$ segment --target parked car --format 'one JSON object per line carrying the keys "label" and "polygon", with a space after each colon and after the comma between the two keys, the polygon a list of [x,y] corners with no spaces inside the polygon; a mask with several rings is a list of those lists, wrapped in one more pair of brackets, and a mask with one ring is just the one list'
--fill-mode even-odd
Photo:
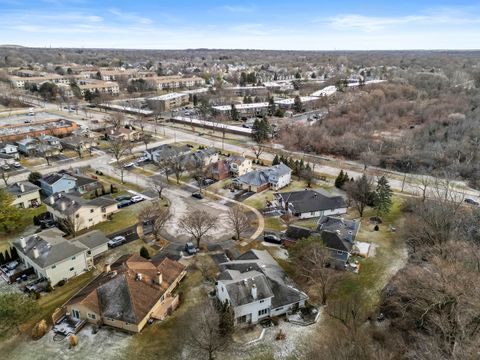
{"label": "parked car", "polygon": [[30,292],[34,292],[38,293],[44,291],[46,291],[48,286],[48,282],[47,280],[43,278],[39,278],[30,283],[26,285],[26,291]]}
{"label": "parked car", "polygon": [[18,162],[14,162],[13,165],[14,167],[19,168],[21,167],[21,164]]}
{"label": "parked car", "polygon": [[108,246],[112,248],[115,247],[119,246],[125,243],[126,242],[126,238],[123,236],[115,236],[115,237],[111,239],[111,240],[107,242]]}
{"label": "parked car", "polygon": [[145,198],[141,195],[137,195],[133,196],[130,200],[131,203],[137,203],[145,200]]}
{"label": "parked car", "polygon": [[216,180],[210,179],[204,179],[203,181],[203,185],[208,186],[216,182],[214,181]]}
{"label": "parked car", "polygon": [[115,201],[120,202],[127,200],[131,200],[132,197],[127,195],[121,195],[123,196],[119,196],[115,198]]}
{"label": "parked car", "polygon": [[264,237],[264,241],[267,242],[271,243],[280,244],[282,243],[281,239],[277,236],[273,234],[265,234]]}
{"label": "parked car", "polygon": [[191,196],[198,199],[203,199],[203,195],[199,192],[195,192],[194,194],[193,192]]}
{"label": "parked car", "polygon": [[197,248],[191,242],[187,242],[185,245],[185,252],[189,255],[193,255],[197,253]]}
{"label": "parked car", "polygon": [[124,200],[120,201],[117,205],[117,208],[121,208],[126,207],[132,204],[131,200]]}
{"label": "parked car", "polygon": [[468,198],[467,197],[464,201],[465,203],[476,206],[480,206],[480,203],[472,199]]}
{"label": "parked car", "polygon": [[136,164],[132,162],[130,163],[128,163],[124,165],[124,168],[130,168],[134,166]]}
{"label": "parked car", "polygon": [[19,262],[17,261],[13,261],[8,263],[4,266],[9,270],[14,270],[19,264]]}
{"label": "parked car", "polygon": [[34,112],[30,112],[26,115],[29,116],[33,116],[36,114]]}

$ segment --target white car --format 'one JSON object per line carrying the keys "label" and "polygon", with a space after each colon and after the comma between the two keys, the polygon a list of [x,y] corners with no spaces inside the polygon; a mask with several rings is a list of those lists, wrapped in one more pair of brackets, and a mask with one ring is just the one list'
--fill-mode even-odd
{"label": "white car", "polygon": [[136,195],[134,196],[129,200],[133,203],[137,203],[145,200],[146,199],[142,196],[140,195]]}
{"label": "white car", "polygon": [[124,168],[129,168],[135,166],[135,163],[131,162],[133,163],[127,163],[125,166],[124,164]]}
{"label": "white car", "polygon": [[108,247],[112,247],[112,248],[120,245],[126,242],[126,238],[122,236],[117,236],[111,239],[111,240],[107,242]]}

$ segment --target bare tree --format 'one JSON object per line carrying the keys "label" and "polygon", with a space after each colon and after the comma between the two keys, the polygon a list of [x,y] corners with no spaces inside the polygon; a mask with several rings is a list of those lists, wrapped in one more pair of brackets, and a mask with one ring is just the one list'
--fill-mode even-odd
{"label": "bare tree", "polygon": [[265,146],[258,144],[259,145],[252,146],[251,149],[255,156],[257,161],[258,161],[260,157],[265,151]]}
{"label": "bare tree", "polygon": [[186,214],[180,219],[179,224],[182,229],[191,236],[197,243],[197,247],[200,247],[200,243],[203,237],[216,227],[217,218],[205,211],[201,210],[195,210]]}
{"label": "bare tree", "polygon": [[125,122],[125,117],[122,113],[118,112],[112,112],[105,120],[105,122],[111,126],[116,130],[120,128]]}
{"label": "bare tree", "polygon": [[160,202],[153,202],[142,208],[139,214],[139,219],[143,224],[147,223],[151,225],[152,229],[152,233],[156,241],[159,241],[161,238],[161,233],[165,226],[167,222],[171,219],[172,215],[169,208],[161,205]]}
{"label": "bare tree", "polygon": [[163,199],[162,194],[164,189],[165,190],[168,186],[168,179],[165,181],[164,181],[162,176],[161,175],[156,177],[155,178],[153,182],[152,187],[157,193],[159,199]]}
{"label": "bare tree", "polygon": [[197,158],[188,165],[191,175],[197,182],[197,183],[199,190],[200,194],[201,193],[204,186],[205,180],[208,176],[208,169],[205,165],[204,161],[201,159]]}
{"label": "bare tree", "polygon": [[329,251],[320,239],[316,238],[304,239],[296,245],[291,253],[292,262],[294,263],[301,278],[306,281],[308,285],[318,290],[320,303],[324,306],[339,280],[340,273],[330,267],[330,262]]}
{"label": "bare tree", "polygon": [[178,156],[173,156],[165,160],[165,164],[167,167],[167,169],[172,171],[175,176],[177,185],[180,183],[180,178],[183,173],[185,170],[185,164],[182,157]]}
{"label": "bare tree", "polygon": [[247,215],[243,209],[239,205],[235,205],[235,206],[229,209],[228,216],[227,220],[234,230],[235,234],[237,240],[240,240],[241,233],[247,230],[250,226],[250,222]]}
{"label": "bare tree", "polygon": [[58,220],[60,227],[62,227],[67,233],[73,237],[76,237],[78,233],[82,228],[83,222],[82,218],[77,214],[73,213],[74,214],[68,214],[63,218]]}
{"label": "bare tree", "polygon": [[121,160],[124,156],[128,150],[130,145],[130,142],[123,140],[118,139],[120,140],[114,141],[109,141],[108,149],[110,150],[116,162],[115,164],[120,173],[122,184],[124,181],[124,168],[123,164]]}
{"label": "bare tree", "polygon": [[210,360],[214,360],[216,358],[216,354],[227,351],[231,343],[231,339],[226,336],[222,336],[219,324],[220,324],[220,315],[212,302],[207,299],[201,304],[195,307],[195,310],[189,322],[190,326],[188,330],[187,341],[188,347],[190,348],[191,352],[195,354],[194,358],[203,358],[204,356]]}
{"label": "bare tree", "polygon": [[373,184],[372,179],[363,174],[362,176],[354,181],[351,181],[345,184],[345,189],[349,198],[359,213],[360,217],[362,217],[365,209],[373,200]]}
{"label": "bare tree", "polygon": [[8,186],[8,182],[10,177],[10,173],[2,168],[0,168],[0,176],[3,181],[5,184],[5,186]]}

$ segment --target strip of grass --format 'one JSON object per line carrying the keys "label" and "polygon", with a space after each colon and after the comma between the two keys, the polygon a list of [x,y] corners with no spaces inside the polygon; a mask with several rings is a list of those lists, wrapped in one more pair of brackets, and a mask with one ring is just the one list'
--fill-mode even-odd
{"label": "strip of grass", "polygon": [[87,230],[89,231],[94,230],[98,230],[102,231],[105,235],[111,234],[126,228],[134,225],[138,222],[137,213],[135,209],[127,207],[112,215],[112,219],[98,224]]}

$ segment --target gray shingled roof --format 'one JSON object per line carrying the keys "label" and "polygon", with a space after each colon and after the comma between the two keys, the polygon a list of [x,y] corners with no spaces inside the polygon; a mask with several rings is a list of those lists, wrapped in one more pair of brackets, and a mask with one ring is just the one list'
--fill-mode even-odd
{"label": "gray shingled roof", "polygon": [[[63,238],[64,233],[58,229],[52,228],[43,231],[37,234],[32,235],[26,239],[26,247],[22,249],[20,239],[15,241],[13,243],[16,248],[34,262],[41,268],[46,268],[59,262],[87,251],[87,247],[86,247],[80,243],[71,242]],[[35,258],[33,254],[33,249],[36,248],[39,252],[39,257]]]}
{"label": "gray shingled roof", "polygon": [[74,240],[89,248],[89,249],[93,249],[99,246],[106,244],[109,240],[101,231],[97,230],[93,230],[93,231],[87,233],[83,235],[76,237]]}
{"label": "gray shingled roof", "polygon": [[343,208],[347,207],[346,203],[343,197],[337,196],[330,197],[320,193],[320,192],[313,190],[303,190],[300,191],[277,193],[276,192],[275,197],[283,199],[284,202],[289,204],[292,213],[305,213],[328,210]]}
{"label": "gray shingled roof", "polygon": [[[307,299],[307,295],[299,290],[295,289],[283,270],[267,251],[251,250],[240,256],[235,260],[224,263],[219,266],[223,270],[217,279],[225,284],[229,295],[233,304],[237,306],[246,304],[253,301],[251,294],[251,287],[254,282],[257,287],[257,301],[261,296],[272,297],[272,307],[276,308],[287,305]],[[247,279],[247,284],[242,280]],[[248,279],[255,279],[252,281]]]}
{"label": "gray shingled roof", "polygon": [[258,170],[254,170],[247,173],[233,180],[245,184],[255,186],[260,186],[269,183],[271,178],[275,177],[277,178],[289,173],[291,173],[291,169],[287,166],[282,163],[279,164],[266,169]]}
{"label": "gray shingled roof", "polygon": [[[23,181],[12,184],[10,184],[6,189],[6,191],[15,197],[19,195],[27,194],[32,192],[39,191],[40,188],[38,186],[27,181]],[[20,184],[22,184],[24,188],[23,192],[21,191]]]}
{"label": "gray shingled roof", "polygon": [[137,323],[132,301],[130,295],[127,280],[125,274],[121,274],[99,287],[97,291],[101,312],[104,317],[131,323]]}

